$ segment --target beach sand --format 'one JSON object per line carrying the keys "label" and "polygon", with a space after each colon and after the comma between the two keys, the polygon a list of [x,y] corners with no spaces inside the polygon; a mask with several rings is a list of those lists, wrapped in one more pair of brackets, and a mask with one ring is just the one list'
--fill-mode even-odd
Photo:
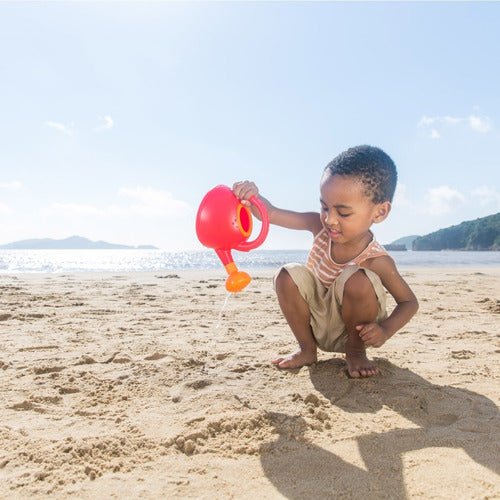
{"label": "beach sand", "polygon": [[274,356],[291,352],[297,348],[274,296],[271,271],[253,271],[254,280],[244,292],[230,296],[221,314],[226,297],[223,270],[142,274],[0,275],[0,498],[293,498],[500,498],[499,399],[500,269],[416,269],[402,271],[421,302],[416,317],[382,348],[370,350],[382,372],[378,377],[361,380],[348,379],[342,355],[320,353],[317,364],[297,371],[280,371],[269,363]]}

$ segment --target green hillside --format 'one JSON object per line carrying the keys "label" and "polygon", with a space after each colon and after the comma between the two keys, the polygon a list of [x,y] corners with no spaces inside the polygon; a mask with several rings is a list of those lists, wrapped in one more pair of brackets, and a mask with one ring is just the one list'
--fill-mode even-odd
{"label": "green hillside", "polygon": [[418,239],[419,235],[411,235],[409,236],[403,237],[391,242],[391,245],[401,245],[405,246],[407,250],[413,249],[412,248],[413,242],[417,237]]}
{"label": "green hillside", "polygon": [[500,213],[489,216],[470,221],[465,221],[458,225],[445,228],[418,238],[413,241],[413,250],[500,250]]}

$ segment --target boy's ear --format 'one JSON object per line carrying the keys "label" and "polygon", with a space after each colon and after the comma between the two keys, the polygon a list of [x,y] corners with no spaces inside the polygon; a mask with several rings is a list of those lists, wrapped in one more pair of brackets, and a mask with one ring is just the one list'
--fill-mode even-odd
{"label": "boy's ear", "polygon": [[385,201],[387,202],[380,203],[376,206],[374,214],[373,222],[375,223],[379,223],[386,219],[390,212],[391,208],[391,204],[389,201]]}

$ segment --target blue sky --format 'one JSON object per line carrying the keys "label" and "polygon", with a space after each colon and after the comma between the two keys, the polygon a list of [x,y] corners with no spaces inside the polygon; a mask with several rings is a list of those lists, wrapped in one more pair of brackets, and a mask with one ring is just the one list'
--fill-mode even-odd
{"label": "blue sky", "polygon": [[[35,237],[63,238],[74,234],[125,244],[153,244],[166,250],[201,249],[194,232],[195,213],[204,194],[213,186],[251,178],[275,205],[296,210],[319,210],[319,179],[325,165],[339,152],[356,144],[381,146],[397,163],[400,183],[390,218],[373,229],[382,244],[410,234],[420,234],[500,211],[500,66],[498,62],[500,3],[377,3],[294,3],[38,2],[0,2],[0,243]],[[272,228],[264,248],[308,248],[309,234]]]}

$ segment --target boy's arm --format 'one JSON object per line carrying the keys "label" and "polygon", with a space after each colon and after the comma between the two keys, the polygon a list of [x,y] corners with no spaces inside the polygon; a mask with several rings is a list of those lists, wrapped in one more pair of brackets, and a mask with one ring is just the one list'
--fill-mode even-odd
{"label": "boy's arm", "polygon": [[379,347],[405,325],[414,315],[418,309],[418,300],[409,286],[399,273],[393,260],[389,255],[372,259],[366,267],[375,272],[381,279],[383,285],[395,300],[397,305],[389,316],[378,324],[374,323],[367,325],[359,325],[357,328],[363,341],[367,346]]}
{"label": "boy's arm", "polygon": [[276,225],[290,229],[299,230],[308,230],[315,234],[321,231],[322,227],[319,213],[315,212],[297,212],[276,207],[273,205],[266,199],[261,196],[258,197],[265,203],[268,213],[270,223]]}
{"label": "boy's arm", "polygon": [[260,221],[260,213],[248,200],[254,195],[259,197],[266,207],[270,223],[276,225],[290,229],[301,230],[309,230],[315,235],[321,231],[323,227],[321,221],[319,212],[297,212],[276,207],[268,200],[260,195],[257,186],[252,182],[244,181],[246,182],[235,183],[233,187],[233,191],[237,197],[241,199],[243,205],[250,207],[253,213]]}

